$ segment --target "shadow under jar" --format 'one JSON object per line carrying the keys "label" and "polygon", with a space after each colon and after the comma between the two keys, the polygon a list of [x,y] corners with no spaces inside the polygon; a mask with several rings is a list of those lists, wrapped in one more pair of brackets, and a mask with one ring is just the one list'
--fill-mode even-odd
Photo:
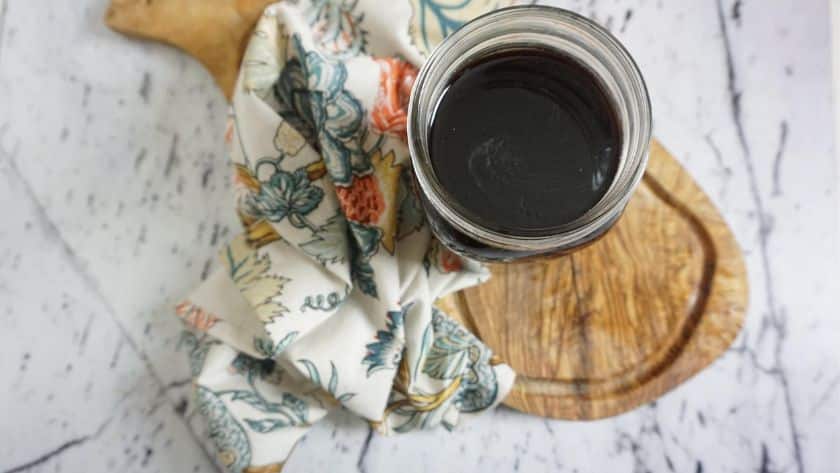
{"label": "shadow under jar", "polygon": [[645,84],[631,56],[611,34],[593,22],[566,10],[540,6],[525,6],[498,10],[470,21],[443,41],[434,51],[420,71],[410,98],[408,136],[416,188],[434,234],[453,251],[478,260],[501,262],[568,253],[600,237],[617,221],[643,174],[647,160],[651,129],[651,109]]}

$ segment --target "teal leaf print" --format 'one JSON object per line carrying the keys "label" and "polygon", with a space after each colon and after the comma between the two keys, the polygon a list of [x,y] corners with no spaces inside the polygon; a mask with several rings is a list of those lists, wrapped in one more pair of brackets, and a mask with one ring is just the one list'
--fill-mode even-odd
{"label": "teal leaf print", "polygon": [[272,353],[272,358],[277,357],[281,353],[295,340],[299,333],[298,331],[291,331],[286,335],[276,344]]}
{"label": "teal leaf print", "polygon": [[[422,261],[422,265],[424,269],[427,276],[429,276],[432,263],[430,256],[431,256],[431,250],[434,246],[430,246],[426,253],[425,252],[424,257]],[[433,240],[432,245],[436,244]]]}
{"label": "teal leaf print", "polygon": [[196,399],[199,412],[208,420],[209,435],[216,445],[219,452],[219,457],[230,472],[240,472],[251,464],[251,448],[246,432],[229,411],[220,397],[208,388],[198,385],[196,392]]}
{"label": "teal leaf print", "polygon": [[434,378],[441,379],[453,379],[461,373],[467,361],[469,346],[459,343],[458,337],[444,336],[436,337],[432,344],[423,368],[423,372]]}
{"label": "teal leaf print", "polygon": [[207,353],[211,345],[220,343],[218,341],[210,339],[205,335],[200,338],[192,332],[185,330],[182,333],[176,348],[180,350],[183,347],[189,350],[189,362],[192,376],[197,377],[203,368]]}
{"label": "teal leaf print", "polygon": [[355,257],[351,265],[351,277],[355,286],[363,293],[371,297],[377,298],[378,294],[376,284],[374,280],[374,271],[372,266],[368,261],[357,256]]}
{"label": "teal leaf print", "polygon": [[[328,103],[324,104],[324,110],[326,111],[325,120],[329,120],[329,126],[332,136],[342,141],[345,141],[353,138],[362,130],[363,112],[361,105],[350,93],[344,90],[340,90],[333,95]],[[338,70],[346,71],[343,67]]]}
{"label": "teal leaf print", "polygon": [[305,312],[307,308],[320,311],[332,311],[337,307],[345,300],[347,293],[343,296],[336,292],[331,292],[326,295],[322,294],[312,295],[306,296],[300,310],[301,312]]}
{"label": "teal leaf print", "polygon": [[412,380],[416,379],[417,374],[421,371],[420,365],[425,359],[431,346],[434,334],[433,330],[433,326],[430,322],[425,329],[422,337],[420,349],[414,369],[412,373]]}
{"label": "teal leaf print", "polygon": [[363,20],[363,14],[354,13],[358,0],[313,0],[307,12],[307,20],[321,49],[332,57],[343,58],[357,55],[366,51],[366,32],[360,26]]}
{"label": "teal leaf print", "polygon": [[[348,71],[343,63],[326,59],[314,51],[305,51],[297,35],[291,39],[292,58],[288,59],[274,90],[281,116],[292,126],[299,127],[301,132],[322,155],[325,167],[335,185],[347,187],[352,183],[353,175],[366,175],[372,170],[371,155],[382,140],[377,140],[372,149],[366,150],[364,145],[368,137],[364,110],[358,100],[344,88]],[[288,218],[293,225],[310,227],[313,233],[312,239],[301,244],[301,249],[323,264],[333,264],[349,260],[352,283],[363,293],[375,298],[378,294],[370,258],[377,252],[383,231],[377,227],[348,221],[341,215],[336,215],[319,228],[311,225],[305,217],[316,196],[309,193],[302,181],[277,177],[286,193],[274,192],[288,198],[279,204],[277,194],[266,200],[274,205],[264,204],[261,211],[272,213],[274,220]],[[310,305],[323,306],[310,298]]]}
{"label": "teal leaf print", "polygon": [[491,352],[483,343],[457,323],[437,309],[433,308],[432,324],[434,332],[434,338],[422,371],[435,379],[451,379],[461,376],[461,383],[455,397],[455,404],[462,412],[475,412],[485,409],[494,403],[498,392],[498,385],[495,372],[490,365]]}
{"label": "teal leaf print", "polygon": [[369,260],[378,250],[382,232],[379,228],[349,221],[349,227],[356,243],[355,245],[350,245],[351,255],[351,278],[355,286],[359,288],[361,292],[369,296],[376,298],[378,295],[376,284],[374,280],[374,270]]}
{"label": "teal leaf print", "polygon": [[281,381],[283,372],[278,367],[273,359],[268,358],[264,359],[255,358],[240,352],[231,363],[231,367],[235,372],[245,375],[249,382],[251,382],[256,379],[262,379],[277,384]]}
{"label": "teal leaf print", "polygon": [[342,263],[347,260],[348,249],[347,244],[348,228],[346,220],[343,214],[339,211],[337,214],[329,218],[325,224],[318,228],[314,234],[312,239],[301,244],[300,247],[304,252],[313,257],[320,263],[324,265]]}
{"label": "teal leaf print", "polygon": [[394,412],[409,418],[401,424],[394,427],[393,430],[398,433],[403,433],[418,429],[422,420],[424,420],[427,414],[414,410],[402,409],[398,409]]}
{"label": "teal leaf print", "polygon": [[304,365],[307,371],[309,379],[314,384],[321,386],[321,382],[319,373],[317,367],[310,361],[305,359],[297,360]]}
{"label": "teal leaf print", "polygon": [[344,393],[336,398],[339,402],[344,403],[348,401],[354,397],[356,393]]}
{"label": "teal leaf print", "polygon": [[264,356],[269,357],[273,350],[273,342],[269,339],[261,337],[254,337],[254,347],[256,351],[260,354]]}
{"label": "teal leaf print", "polygon": [[328,386],[328,392],[334,395],[336,391],[337,387],[338,379],[338,374],[335,366],[333,362],[330,362],[331,368],[331,374]]}
{"label": "teal leaf print", "polygon": [[333,398],[340,402],[344,402],[348,401],[354,397],[357,393],[345,393],[341,394],[338,392],[339,374],[333,361],[330,361],[330,377],[327,386],[324,386],[318,369],[312,361],[305,359],[299,359],[298,362],[304,365],[307,371],[310,381],[329,393]]}
{"label": "teal leaf print", "polygon": [[318,53],[305,51],[298,36],[294,34],[292,41],[293,58],[288,59],[273,90],[278,104],[278,112],[284,120],[297,130],[321,153],[327,170],[336,185],[347,185],[351,183],[353,172],[362,173],[369,172],[371,168],[369,152],[364,150],[362,144],[366,136],[365,113],[360,102],[344,89],[347,73],[345,65],[337,61],[329,61]]}
{"label": "teal leaf print", "polygon": [[[459,3],[449,4],[436,0],[417,0],[420,18],[420,28],[425,48],[428,51],[432,50],[436,44],[436,40],[444,38],[462,26],[463,21],[451,17],[447,15],[447,11],[457,10],[465,7],[469,4],[471,0],[463,0]],[[436,21],[436,28],[440,35],[440,38],[430,38],[427,32],[427,22]]]}
{"label": "teal leaf print", "polygon": [[268,339],[259,337],[255,338],[254,343],[255,349],[259,353],[267,358],[275,358],[285,350],[295,339],[299,333],[298,331],[292,331],[288,333],[275,345],[271,339]]}
{"label": "teal leaf print", "polygon": [[271,416],[261,419],[245,419],[246,426],[259,433],[265,433],[268,425],[272,425],[276,428],[283,426],[308,425],[308,407],[305,402],[290,392],[281,392],[278,399],[277,395],[272,399],[267,398],[260,390],[257,384],[257,379],[278,386],[282,381],[283,371],[270,359],[260,360],[240,353],[231,364],[235,371],[246,376],[247,383],[250,389],[235,389],[216,392],[216,396],[230,396],[230,402],[240,402],[248,405],[258,411]]}
{"label": "teal leaf print", "polygon": [[310,105],[307,75],[305,68],[305,54],[299,44],[296,36],[292,44],[296,57],[292,57],[287,60],[273,89],[275,98],[278,104],[278,112],[286,123],[295,129],[313,146],[318,150],[314,120]]}
{"label": "teal leaf print", "polygon": [[385,369],[397,369],[402,356],[405,343],[404,336],[404,321],[405,315],[411,304],[402,309],[394,311],[388,311],[386,315],[386,329],[377,331],[375,335],[375,341],[366,345],[367,353],[361,364],[368,365],[367,375],[369,376],[377,371]]}
{"label": "teal leaf print", "polygon": [[377,251],[379,247],[379,242],[383,231],[378,227],[367,225],[350,220],[349,222],[349,227],[354,237],[358,244],[358,249],[363,257],[367,259],[374,255]]}
{"label": "teal leaf print", "polygon": [[[364,110],[361,105],[348,91],[340,90],[331,95],[331,90],[313,90],[310,95],[310,103],[318,140],[327,170],[335,183],[339,185],[347,185],[351,183],[353,171],[363,173],[370,170],[370,158],[364,151],[359,143],[362,139]],[[315,62],[320,68],[338,67],[321,62]],[[344,64],[338,64],[340,70],[344,70]]]}
{"label": "teal leaf print", "polygon": [[279,222],[288,217],[290,223],[297,228],[312,227],[304,217],[315,209],[320,203],[324,196],[324,191],[311,183],[305,168],[301,167],[292,173],[277,169],[267,182],[263,183],[260,187],[259,192],[249,195],[248,202],[249,207],[253,209],[268,220],[274,222]]}
{"label": "teal leaf print", "polygon": [[243,420],[253,431],[265,434],[290,426],[290,425],[287,421],[280,419],[251,419],[247,418]]}
{"label": "teal leaf print", "polygon": [[[283,417],[268,417],[260,419],[243,419],[248,427],[259,433],[266,433],[283,427],[308,425],[308,409],[306,403],[290,393],[283,393],[281,402],[270,402],[256,391],[236,390],[230,400],[245,402],[255,409],[264,413]],[[231,392],[223,392],[228,395]]]}
{"label": "teal leaf print", "polygon": [[397,239],[400,240],[417,231],[422,227],[425,221],[425,217],[420,202],[416,196],[411,190],[412,185],[410,171],[402,172],[400,186],[398,187],[397,200],[399,206],[397,215],[398,223],[398,228]]}
{"label": "teal leaf print", "polygon": [[462,386],[457,395],[455,403],[462,412],[477,412],[486,409],[494,403],[498,394],[498,386],[495,372],[488,363],[475,364],[465,378],[465,381]]}
{"label": "teal leaf print", "polygon": [[295,45],[302,57],[306,58],[306,78],[308,87],[310,91],[314,91],[318,96],[323,96],[326,101],[325,106],[338,96],[344,92],[343,87],[347,79],[348,75],[346,68],[343,63],[336,61],[331,61],[323,57],[316,52],[307,52],[303,50],[302,43],[297,42]]}
{"label": "teal leaf print", "polygon": [[231,401],[240,401],[248,404],[258,410],[263,411],[269,411],[271,407],[270,403],[255,393],[255,392],[243,390],[234,391]]}

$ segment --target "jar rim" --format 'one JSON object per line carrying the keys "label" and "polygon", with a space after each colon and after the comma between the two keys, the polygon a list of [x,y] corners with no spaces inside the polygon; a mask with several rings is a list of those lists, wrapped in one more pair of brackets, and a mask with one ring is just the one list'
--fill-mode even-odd
{"label": "jar rim", "polygon": [[[488,245],[511,250],[537,252],[573,247],[604,231],[605,227],[611,226],[622,212],[646,168],[652,124],[650,98],[638,66],[624,46],[607,30],[591,20],[568,10],[549,6],[529,5],[504,8],[492,11],[467,22],[441,42],[429,56],[418,74],[409,100],[407,133],[410,155],[418,190],[450,225]],[[587,213],[563,226],[554,234],[537,236],[521,236],[502,233],[486,227],[469,218],[449,200],[432,167],[428,143],[428,132],[436,108],[450,77],[465,65],[486,54],[492,40],[505,36],[516,37],[520,43],[527,38],[528,47],[553,48],[579,61],[599,78],[612,84],[609,94],[623,112],[621,116],[623,141],[619,169],[606,193]],[[523,47],[501,42],[496,50]]]}

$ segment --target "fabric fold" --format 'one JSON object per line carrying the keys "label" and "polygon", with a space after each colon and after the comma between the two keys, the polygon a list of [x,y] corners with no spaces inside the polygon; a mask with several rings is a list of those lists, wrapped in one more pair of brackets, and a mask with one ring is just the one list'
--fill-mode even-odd
{"label": "fabric fold", "polygon": [[236,206],[244,231],[220,252],[220,267],[176,311],[195,330],[184,335],[194,372],[199,410],[207,419],[222,462],[232,471],[262,471],[282,463],[306,429],[336,407],[347,408],[385,433],[443,426],[451,429],[461,417],[477,414],[500,403],[512,386],[515,373],[507,366],[496,362],[486,345],[433,305],[439,297],[485,281],[489,275],[483,266],[453,254],[432,238],[415,195],[411,191],[411,171],[405,133],[408,97],[422,57],[455,25],[499,5],[480,1],[465,2],[424,28],[417,15],[437,15],[444,10],[424,11],[431,3],[426,2],[316,1],[270,5],[259,21],[246,52],[234,96],[226,140],[233,165]]}

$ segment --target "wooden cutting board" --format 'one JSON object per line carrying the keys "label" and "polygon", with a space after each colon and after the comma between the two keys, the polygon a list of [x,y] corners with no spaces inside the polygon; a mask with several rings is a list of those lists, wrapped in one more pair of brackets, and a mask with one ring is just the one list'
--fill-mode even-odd
{"label": "wooden cutting board", "polygon": [[[744,263],[736,241],[712,203],[681,166],[658,142],[654,142],[646,175],[621,220],[603,239],[573,254],[546,261],[491,266],[494,276],[489,282],[438,301],[441,307],[472,330],[520,375],[505,404],[528,413],[563,419],[595,419],[622,413],[663,395],[708,365],[729,347],[742,326],[748,293]],[[172,44],[195,56],[210,70],[228,98],[233,87],[244,44],[263,7],[274,0],[170,0],[162,3],[139,0],[113,0],[106,14],[106,24],[119,31]],[[192,21],[181,21],[187,13]]]}
{"label": "wooden cutting board", "polygon": [[439,301],[440,306],[464,323],[520,375],[505,404],[528,413],[563,419],[596,419],[618,414],[660,397],[711,363],[730,346],[742,326],[748,293],[744,263],[738,245],[713,204],[681,166],[657,141],[653,143],[647,173],[619,223],[598,242],[570,255],[544,261],[492,266],[493,277],[489,282]]}

